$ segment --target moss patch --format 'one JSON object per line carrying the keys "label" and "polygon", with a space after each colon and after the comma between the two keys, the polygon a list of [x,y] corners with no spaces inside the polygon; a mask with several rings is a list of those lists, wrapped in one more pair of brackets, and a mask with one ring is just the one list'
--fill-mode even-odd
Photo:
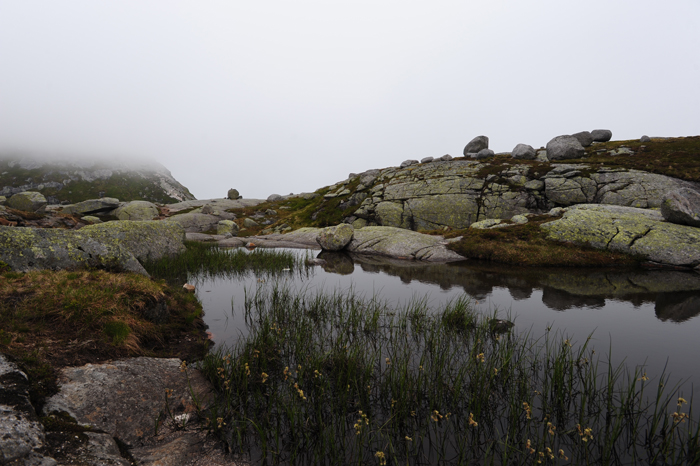
{"label": "moss patch", "polygon": [[[457,230],[449,232],[444,236],[451,238],[462,236],[460,240],[449,244],[448,248],[468,258],[525,266],[552,267],[586,267],[619,266],[632,267],[639,266],[644,259],[626,254],[596,249],[588,246],[553,241],[546,238],[547,233],[540,229],[540,224],[553,220],[548,216],[532,217],[528,224],[486,230],[472,229]],[[442,234],[445,232],[434,232]]]}

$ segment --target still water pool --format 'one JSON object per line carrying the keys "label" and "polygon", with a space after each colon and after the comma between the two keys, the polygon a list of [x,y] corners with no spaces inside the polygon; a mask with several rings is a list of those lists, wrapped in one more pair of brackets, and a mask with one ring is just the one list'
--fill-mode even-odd
{"label": "still water pool", "polygon": [[651,379],[658,378],[664,370],[671,375],[670,382],[684,381],[682,395],[689,399],[692,394],[700,394],[700,273],[660,270],[537,269],[490,265],[472,261],[447,264],[433,264],[305,250],[288,250],[303,257],[321,257],[327,261],[325,265],[311,268],[305,272],[289,271],[274,279],[249,275],[234,279],[191,277],[205,311],[205,321],[216,345],[230,345],[247,332],[243,309],[245,291],[254,292],[257,287],[268,286],[275,280],[299,290],[328,291],[354,289],[356,293],[369,297],[377,296],[396,307],[416,299],[427,299],[432,308],[438,309],[447,302],[467,294],[480,314],[490,317],[496,314],[515,323],[515,331],[538,339],[547,332],[556,332],[580,345],[592,334],[592,345],[603,358],[610,357],[615,366],[623,361],[629,368],[641,367]]}

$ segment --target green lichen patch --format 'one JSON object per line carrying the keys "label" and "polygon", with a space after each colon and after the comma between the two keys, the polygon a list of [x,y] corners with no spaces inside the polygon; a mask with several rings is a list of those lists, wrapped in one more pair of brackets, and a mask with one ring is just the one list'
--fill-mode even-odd
{"label": "green lichen patch", "polygon": [[553,220],[548,216],[531,217],[529,223],[522,225],[512,225],[507,227],[481,230],[475,229],[454,230],[447,233],[438,231],[433,233],[445,234],[448,238],[462,237],[461,239],[448,245],[450,249],[467,258],[525,266],[552,267],[585,267],[618,266],[634,267],[643,262],[641,258],[622,253],[596,249],[590,246],[554,241],[546,238],[547,233],[539,228],[541,224]]}

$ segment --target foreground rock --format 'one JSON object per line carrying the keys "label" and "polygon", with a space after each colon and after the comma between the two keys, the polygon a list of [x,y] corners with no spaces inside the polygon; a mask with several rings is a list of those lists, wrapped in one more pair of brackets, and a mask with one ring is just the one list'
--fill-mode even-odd
{"label": "foreground rock", "polygon": [[30,401],[29,394],[29,382],[25,373],[18,369],[16,365],[6,359],[4,355],[0,354],[0,464],[11,464],[33,466],[51,466],[57,464],[55,460],[41,453],[45,447],[46,440],[43,428]]}
{"label": "foreground rock", "polygon": [[584,205],[569,207],[561,219],[540,225],[542,229],[546,230],[550,239],[590,245],[599,249],[605,249],[639,255],[657,265],[696,268],[700,265],[700,229],[666,222],[658,211],[630,207],[595,205]]}
{"label": "foreground rock", "polygon": [[87,235],[101,242],[106,242],[118,244],[132,253],[139,261],[150,260],[157,260],[163,257],[170,257],[185,251],[185,230],[178,224],[174,222],[154,221],[113,221],[84,227],[80,230],[81,234]]}
{"label": "foreground rock", "polygon": [[47,269],[58,270],[102,269],[114,272],[131,272],[149,275],[131,252],[117,242],[97,240],[88,234],[70,230],[23,228],[0,226],[0,261],[5,262],[15,271],[22,272]]}
{"label": "foreground rock", "polygon": [[693,189],[685,188],[669,192],[664,198],[661,207],[661,212],[664,218],[669,222],[683,225],[688,225],[696,227],[700,227],[700,192]]}

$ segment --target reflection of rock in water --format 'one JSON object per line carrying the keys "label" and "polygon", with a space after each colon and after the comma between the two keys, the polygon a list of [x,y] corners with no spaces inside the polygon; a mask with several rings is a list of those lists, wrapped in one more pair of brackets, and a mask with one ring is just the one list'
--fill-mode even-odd
{"label": "reflection of rock in water", "polygon": [[551,288],[543,288],[542,301],[545,305],[554,310],[563,311],[573,307],[582,307],[584,306],[596,308],[602,308],[605,304],[605,298],[598,296],[576,296],[564,291]]}
{"label": "reflection of rock in water", "polygon": [[325,264],[322,264],[322,268],[329,273],[334,273],[342,275],[348,275],[354,273],[354,264],[352,258],[346,253],[340,252],[321,251],[316,257],[325,261]]}
{"label": "reflection of rock in water", "polygon": [[509,288],[509,292],[512,298],[517,301],[520,300],[525,300],[531,297],[532,293],[532,288],[527,289],[523,288],[514,288]]}
{"label": "reflection of rock in water", "polygon": [[700,295],[696,292],[678,292],[676,293],[664,293],[659,295],[656,301],[655,311],[656,317],[663,321],[683,322],[700,314]]}

